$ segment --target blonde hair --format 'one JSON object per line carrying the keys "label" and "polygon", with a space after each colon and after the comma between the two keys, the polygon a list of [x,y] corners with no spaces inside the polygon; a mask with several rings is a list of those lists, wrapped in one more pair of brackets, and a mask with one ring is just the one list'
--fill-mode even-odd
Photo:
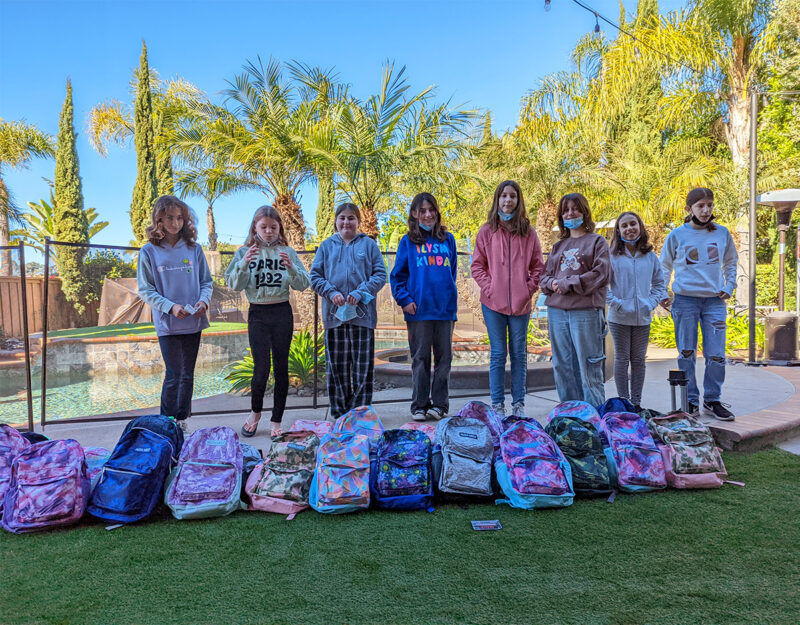
{"label": "blonde hair", "polygon": [[279,226],[279,244],[284,246],[288,245],[283,224],[282,219],[278,211],[269,205],[265,205],[258,208],[254,214],[244,245],[248,247],[253,245],[256,240],[256,225],[262,218],[271,218],[278,222]]}

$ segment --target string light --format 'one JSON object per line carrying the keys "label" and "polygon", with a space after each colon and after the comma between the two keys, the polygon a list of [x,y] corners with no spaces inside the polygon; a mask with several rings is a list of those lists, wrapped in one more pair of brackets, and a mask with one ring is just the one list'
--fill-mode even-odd
{"label": "string light", "polygon": [[544,9],[547,13],[548,12],[551,10],[551,0],[545,0],[544,5]]}
{"label": "string light", "polygon": [[594,16],[595,14],[596,23],[594,28],[594,32],[596,33],[600,33],[600,27],[598,17],[598,15],[595,11]]}

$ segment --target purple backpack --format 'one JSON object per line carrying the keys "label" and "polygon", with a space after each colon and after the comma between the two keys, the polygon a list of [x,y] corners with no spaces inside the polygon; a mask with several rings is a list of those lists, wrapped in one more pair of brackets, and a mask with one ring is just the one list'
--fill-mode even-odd
{"label": "purple backpack", "polygon": [[626,412],[611,412],[605,414],[600,424],[599,431],[608,461],[612,483],[617,485],[620,490],[626,492],[642,492],[666,488],[666,477],[662,456],[653,439],[644,420],[638,414]]}
{"label": "purple backpack", "polygon": [[224,425],[197,430],[187,439],[182,447],[178,463],[167,480],[164,501],[177,519],[197,519],[224,516],[240,508],[243,465],[243,453],[236,432]]}
{"label": "purple backpack", "polygon": [[2,511],[3,505],[3,499],[10,483],[11,477],[11,467],[15,457],[30,445],[26,438],[14,428],[5,424],[0,424],[0,512]]}
{"label": "purple backpack", "polygon": [[577,419],[591,423],[598,430],[601,422],[601,417],[597,410],[590,404],[586,402],[577,400],[572,400],[558,403],[551,411],[546,422],[549,423],[556,418],[563,417],[567,417]]}
{"label": "purple backpack", "polygon": [[461,417],[477,419],[489,428],[494,448],[493,457],[496,461],[500,454],[500,438],[504,430],[503,424],[501,418],[495,413],[491,409],[486,403],[479,401],[471,401],[466,403],[456,415]]}
{"label": "purple backpack", "polygon": [[76,440],[51,440],[31,445],[15,457],[11,469],[11,482],[5,495],[2,522],[3,528],[13,533],[30,532],[75,523],[83,516],[89,496],[90,487],[87,475],[83,449]]}

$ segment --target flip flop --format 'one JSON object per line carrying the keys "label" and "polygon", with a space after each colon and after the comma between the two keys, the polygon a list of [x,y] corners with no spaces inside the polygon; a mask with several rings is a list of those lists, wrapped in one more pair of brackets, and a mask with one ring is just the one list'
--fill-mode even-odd
{"label": "flip flop", "polygon": [[254,429],[252,430],[248,430],[244,427],[247,424],[247,420],[244,425],[241,428],[241,432],[244,437],[253,437],[257,433],[258,427],[258,421],[256,424]]}

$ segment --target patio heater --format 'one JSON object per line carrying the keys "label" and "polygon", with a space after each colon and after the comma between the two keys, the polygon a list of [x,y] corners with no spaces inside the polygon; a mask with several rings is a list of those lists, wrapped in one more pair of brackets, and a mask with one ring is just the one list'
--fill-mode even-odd
{"label": "patio heater", "polygon": [[759,204],[772,206],[777,213],[779,236],[779,278],[778,311],[770,314],[766,320],[767,350],[767,359],[770,364],[800,364],[797,360],[798,350],[798,341],[797,328],[798,318],[796,313],[784,311],[785,297],[785,278],[786,234],[790,227],[791,215],[800,198],[800,189],[784,189],[760,194],[756,199]]}

